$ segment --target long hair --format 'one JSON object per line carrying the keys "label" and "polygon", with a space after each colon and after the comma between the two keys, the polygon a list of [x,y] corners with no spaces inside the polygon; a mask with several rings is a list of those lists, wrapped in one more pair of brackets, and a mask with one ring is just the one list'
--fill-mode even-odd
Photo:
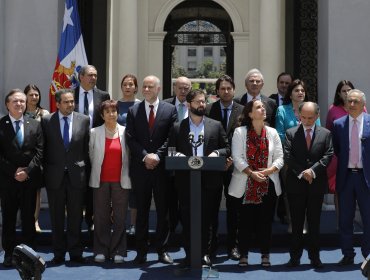
{"label": "long hair", "polygon": [[[40,104],[41,102],[41,94],[40,90],[36,85],[32,84],[29,84],[25,87],[24,92],[26,95],[27,97],[27,93],[31,90],[34,90],[38,92],[39,96],[39,97],[38,104],[37,102],[36,108],[43,109]],[[27,112],[27,108],[26,106],[26,110]]]}
{"label": "long hair", "polygon": [[340,94],[341,90],[344,85],[348,85],[351,89],[354,89],[355,88],[351,81],[347,80],[342,80],[338,83],[335,94],[334,99],[333,105],[338,106],[344,106],[344,101],[341,96]]}
{"label": "long hair", "polygon": [[253,127],[252,123],[252,119],[250,118],[249,113],[251,113],[253,109],[254,103],[261,100],[255,99],[250,101],[245,105],[245,106],[241,115],[239,118],[239,126],[245,126],[249,129],[251,129]]}

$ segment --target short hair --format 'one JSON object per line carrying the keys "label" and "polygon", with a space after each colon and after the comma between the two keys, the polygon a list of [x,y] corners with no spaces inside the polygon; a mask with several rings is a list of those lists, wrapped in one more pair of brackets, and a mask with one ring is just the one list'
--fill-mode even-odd
{"label": "short hair", "polygon": [[366,103],[366,97],[365,93],[358,89],[352,89],[348,92],[347,97],[348,100],[348,96],[352,93],[359,93],[361,98],[362,98],[362,99],[365,105]]}
{"label": "short hair", "polygon": [[186,99],[187,103],[191,103],[197,95],[204,95],[205,99],[206,97],[206,93],[203,91],[199,89],[194,89],[196,90],[192,90],[186,95]]}
{"label": "short hair", "polygon": [[305,92],[305,96],[304,101],[308,101],[308,96],[306,87],[304,81],[299,79],[295,79],[288,87],[287,92],[284,97],[283,102],[284,105],[289,104],[292,102],[291,99],[292,93],[295,87],[296,87],[299,85],[301,85],[303,88]]}
{"label": "short hair", "polygon": [[26,99],[26,96],[24,92],[20,89],[18,88],[14,88],[16,89],[11,89],[9,93],[5,96],[5,107],[9,102],[10,97],[16,93],[20,93],[24,94],[24,95]]}
{"label": "short hair", "polygon": [[[121,83],[121,89],[125,79],[130,78],[133,80],[134,84],[136,89],[138,89],[138,85],[137,78],[135,75],[131,74],[127,74],[122,78]],[[136,94],[136,91],[135,92]]]}
{"label": "short hair", "polygon": [[230,83],[232,86],[234,90],[235,88],[235,84],[233,80],[230,76],[226,75],[223,75],[217,79],[216,82],[215,87],[216,85],[216,91],[218,91],[220,87],[221,82],[225,81]]}
{"label": "short hair", "polygon": [[336,88],[336,92],[335,93],[333,105],[338,106],[344,106],[344,101],[346,100],[343,100],[340,94],[341,90],[341,88],[345,85],[349,86],[352,90],[353,89],[355,88],[352,82],[348,80],[341,80],[338,84]]}
{"label": "short hair", "polygon": [[[38,92],[39,96],[39,99],[37,104],[36,105],[37,108],[43,109],[40,104],[41,102],[41,94],[40,90],[36,85],[32,84],[29,84],[25,87],[24,92],[26,95],[27,97],[27,93],[31,90],[34,90]],[[26,110],[27,112],[27,109]]]}
{"label": "short hair", "polygon": [[104,112],[107,109],[112,108],[116,109],[117,113],[119,113],[119,106],[117,101],[115,100],[106,100],[100,104],[100,106],[99,111],[102,116]]}
{"label": "short hair", "polygon": [[79,71],[78,75],[78,79],[80,80],[80,76],[83,75],[85,75],[88,69],[92,68],[96,70],[97,71],[96,67],[92,65],[84,65],[86,66],[82,66]]}
{"label": "short hair", "polygon": [[150,76],[146,76],[143,81],[149,78],[154,79],[157,87],[160,86],[161,86],[161,82],[159,78],[157,76],[153,75],[148,75]]}
{"label": "short hair", "polygon": [[73,89],[61,89],[55,92],[55,101],[58,103],[60,103],[62,98],[61,96],[68,93],[71,93],[73,96],[74,98],[74,93],[75,93]]}
{"label": "short hair", "polygon": [[289,73],[285,72],[281,72],[278,76],[277,78],[277,82],[279,82],[279,79],[283,76],[288,76],[292,79],[290,80],[293,80],[293,76]]}
{"label": "short hair", "polygon": [[247,84],[247,82],[250,76],[255,75],[259,75],[261,77],[262,81],[264,80],[263,76],[260,70],[256,68],[252,68],[254,69],[249,70],[246,75],[245,78],[245,84]]}
{"label": "short hair", "polygon": [[313,104],[314,106],[316,116],[317,115],[319,115],[320,111],[319,105],[317,103],[308,101],[304,101],[306,102],[302,102],[299,106],[299,113],[301,113],[302,109],[305,106],[303,105],[309,104]]}

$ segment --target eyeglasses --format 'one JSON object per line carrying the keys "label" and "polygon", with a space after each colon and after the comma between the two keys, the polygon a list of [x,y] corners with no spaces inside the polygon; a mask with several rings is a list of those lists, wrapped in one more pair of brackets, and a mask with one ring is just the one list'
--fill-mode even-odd
{"label": "eyeglasses", "polygon": [[347,100],[348,104],[350,104],[354,103],[356,105],[361,103],[361,101],[360,100],[356,100],[351,99]]}
{"label": "eyeglasses", "polygon": [[204,100],[192,100],[194,101],[190,101],[199,105],[202,104],[206,104],[206,101]]}

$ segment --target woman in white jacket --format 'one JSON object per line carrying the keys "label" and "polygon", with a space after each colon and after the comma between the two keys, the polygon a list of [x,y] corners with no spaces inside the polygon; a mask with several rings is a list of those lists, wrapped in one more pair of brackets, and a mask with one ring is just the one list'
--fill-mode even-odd
{"label": "woman in white jacket", "polygon": [[[91,129],[89,148],[89,153],[92,167],[89,184],[93,189],[94,215],[94,258],[95,262],[104,262],[106,258],[112,258],[115,263],[122,263],[126,254],[127,245],[126,236],[126,214],[128,205],[129,189],[131,189],[131,182],[129,176],[129,170],[128,149],[125,142],[125,127],[121,126],[117,123],[118,113],[118,106],[117,101],[112,100],[108,100],[101,103],[100,112],[104,120],[104,125]],[[111,219],[111,213],[113,209],[113,223]]]}
{"label": "woman in white jacket", "polygon": [[229,188],[229,195],[240,198],[241,202],[239,220],[239,227],[238,238],[241,255],[239,266],[248,266],[248,253],[254,235],[259,243],[261,254],[261,262],[262,266],[267,267],[271,265],[269,256],[271,240],[271,230],[274,210],[277,196],[281,195],[281,188],[279,178],[279,171],[283,165],[283,154],[281,142],[278,134],[276,130],[265,125],[266,112],[264,104],[259,100],[252,100],[245,107],[242,115],[241,126],[235,129],[232,141],[232,154],[234,166],[234,170]]}

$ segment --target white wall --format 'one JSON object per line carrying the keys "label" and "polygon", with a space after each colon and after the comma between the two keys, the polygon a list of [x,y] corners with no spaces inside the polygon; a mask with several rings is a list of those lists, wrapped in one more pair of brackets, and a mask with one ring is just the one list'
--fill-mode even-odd
{"label": "white wall", "polygon": [[322,112],[321,117],[323,121],[326,121],[327,108],[333,101],[336,87],[339,81],[343,79],[351,80],[354,84],[356,88],[363,90],[367,96],[367,104],[368,110],[370,103],[370,73],[369,69],[370,63],[370,38],[369,34],[370,26],[370,19],[369,15],[370,7],[370,1],[366,0],[328,0],[324,1],[318,1],[319,20],[318,37],[318,86],[319,102]]}
{"label": "white wall", "polygon": [[64,0],[0,0],[0,72],[0,111],[5,113],[4,98],[11,88],[19,88],[23,89],[29,83],[33,83],[39,86],[42,94],[42,105],[49,109],[48,95],[48,91],[58,51],[59,32],[62,22],[62,17],[64,10]]}

